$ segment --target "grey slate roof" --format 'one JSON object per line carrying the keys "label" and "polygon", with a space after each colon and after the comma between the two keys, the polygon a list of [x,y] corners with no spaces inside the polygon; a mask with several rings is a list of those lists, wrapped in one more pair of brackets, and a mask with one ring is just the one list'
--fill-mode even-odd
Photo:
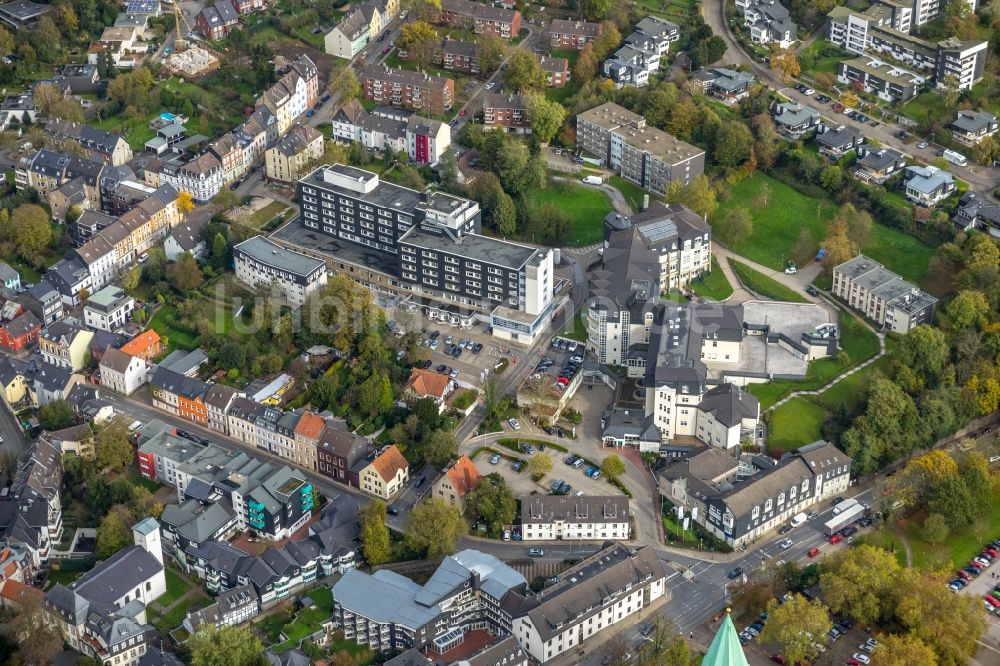
{"label": "grey slate roof", "polygon": [[90,602],[113,604],[147,580],[158,571],[162,570],[163,566],[154,556],[138,545],[134,545],[118,552],[72,583],[69,587]]}
{"label": "grey slate roof", "polygon": [[699,410],[712,413],[717,421],[728,427],[738,426],[744,418],[757,418],[759,414],[759,403],[756,397],[745,390],[732,384],[728,383],[713,388],[706,392],[698,406]]}

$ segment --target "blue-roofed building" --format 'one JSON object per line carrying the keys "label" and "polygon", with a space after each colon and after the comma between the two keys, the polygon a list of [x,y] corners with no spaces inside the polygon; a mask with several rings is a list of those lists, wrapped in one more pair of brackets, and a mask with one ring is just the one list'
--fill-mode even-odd
{"label": "blue-roofed building", "polygon": [[128,0],[125,9],[125,14],[135,16],[143,15],[152,16],[160,16],[162,12],[161,5],[159,0]]}
{"label": "blue-roofed building", "polygon": [[912,202],[920,206],[931,207],[950,196],[956,191],[956,184],[953,176],[948,172],[933,166],[920,166],[914,165],[905,168],[903,186],[906,197]]}
{"label": "blue-roofed building", "polygon": [[510,633],[510,614],[501,609],[507,597],[522,599],[528,584],[522,575],[492,555],[473,550],[465,550],[444,559],[429,581],[423,586],[393,571],[381,570],[371,575],[355,570],[348,571],[333,587],[333,620],[344,632],[345,638],[379,651],[427,646],[440,654],[463,642],[465,632],[473,628],[485,628],[502,636]]}

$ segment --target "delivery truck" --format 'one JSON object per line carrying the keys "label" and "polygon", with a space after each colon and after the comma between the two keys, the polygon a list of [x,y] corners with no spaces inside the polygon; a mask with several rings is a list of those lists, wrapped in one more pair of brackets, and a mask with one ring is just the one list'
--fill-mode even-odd
{"label": "delivery truck", "polygon": [[855,503],[834,516],[824,524],[824,533],[828,538],[848,525],[860,519],[863,515],[866,509],[864,505],[859,503]]}

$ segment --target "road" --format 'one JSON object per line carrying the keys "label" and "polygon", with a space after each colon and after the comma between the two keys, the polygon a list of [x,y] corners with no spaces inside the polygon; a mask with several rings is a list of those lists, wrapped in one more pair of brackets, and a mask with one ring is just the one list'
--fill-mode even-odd
{"label": "road", "polygon": [[[776,72],[756,61],[744,51],[736,39],[725,17],[725,0],[705,0],[701,5],[702,15],[714,33],[722,37],[728,48],[721,61],[728,64],[748,66],[761,82],[766,84],[788,99],[814,108],[821,107],[812,96],[805,95],[787,84]],[[822,115],[832,123],[852,127],[862,132],[865,137],[877,141],[879,145],[893,149],[908,157],[930,162],[941,147],[932,144],[923,149],[917,148],[915,143],[906,143],[893,135],[903,127],[895,125],[891,118],[885,120],[877,127],[858,122],[844,115],[833,112],[832,108],[818,108]],[[1000,185],[1000,170],[976,165],[961,167],[950,165],[949,172],[969,183],[973,192],[990,193]]]}

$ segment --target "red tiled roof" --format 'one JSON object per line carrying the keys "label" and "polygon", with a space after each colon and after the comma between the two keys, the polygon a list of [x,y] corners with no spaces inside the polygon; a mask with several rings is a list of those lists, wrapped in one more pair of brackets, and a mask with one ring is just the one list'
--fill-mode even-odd
{"label": "red tiled roof", "polygon": [[312,412],[304,412],[295,429],[295,433],[311,439],[318,439],[325,425],[325,420],[318,415]]}
{"label": "red tiled roof", "polygon": [[16,604],[22,603],[31,598],[40,603],[44,597],[44,593],[40,590],[15,580],[7,580],[0,587],[0,596]]}
{"label": "red tiled roof", "polygon": [[450,380],[446,375],[415,368],[412,371],[405,388],[411,388],[418,397],[431,397],[443,399]]}
{"label": "red tiled roof", "polygon": [[385,482],[392,480],[400,470],[405,470],[408,466],[406,459],[395,445],[391,445],[378,456],[372,463],[375,469]]}
{"label": "red tiled roof", "polygon": [[143,354],[150,347],[160,344],[160,337],[155,330],[149,329],[138,335],[120,348],[122,352],[135,356]]}
{"label": "red tiled roof", "polygon": [[463,497],[469,492],[475,489],[478,485],[481,476],[474,464],[467,455],[463,455],[458,460],[446,473],[446,476],[459,497]]}

